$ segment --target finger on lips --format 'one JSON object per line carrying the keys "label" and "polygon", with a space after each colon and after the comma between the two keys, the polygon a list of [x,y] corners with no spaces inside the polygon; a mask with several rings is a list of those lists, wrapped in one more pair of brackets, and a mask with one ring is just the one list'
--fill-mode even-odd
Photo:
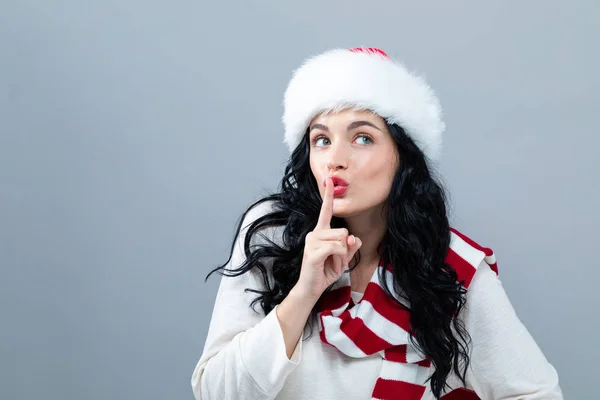
{"label": "finger on lips", "polygon": [[323,201],[318,221],[318,226],[322,228],[330,227],[331,220],[332,216],[333,206],[333,185],[329,176],[326,180],[326,184],[325,191],[323,197]]}
{"label": "finger on lips", "polygon": [[343,264],[340,267],[342,271],[349,267],[348,263],[362,243],[359,238],[349,234],[346,228],[331,229],[331,221],[333,214],[333,183],[330,177],[325,178],[325,188],[323,196],[323,200],[318,220],[317,227],[321,229],[320,240],[339,240],[341,245],[347,250],[345,256],[337,255],[333,255],[334,259],[334,270],[341,263]]}

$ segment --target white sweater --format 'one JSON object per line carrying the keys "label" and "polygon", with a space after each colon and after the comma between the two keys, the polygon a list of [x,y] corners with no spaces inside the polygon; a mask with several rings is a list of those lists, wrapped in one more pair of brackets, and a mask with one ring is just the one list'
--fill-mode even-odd
{"label": "white sweater", "polygon": [[[360,359],[347,357],[336,349],[321,342],[316,325],[310,338],[306,329],[290,360],[288,359],[282,332],[276,314],[276,308],[265,316],[252,310],[249,305],[256,294],[243,292],[247,288],[263,288],[262,278],[259,272],[251,271],[239,277],[222,277],[217,295],[203,353],[194,370],[191,381],[194,395],[197,400],[265,400],[270,399],[301,400],[328,399],[361,400],[370,399],[375,382],[381,370],[382,357],[378,354]],[[470,353],[471,364],[467,372],[467,388],[474,390],[481,399],[563,399],[556,370],[547,360],[534,340],[517,316],[497,276],[484,261],[475,274],[467,293],[467,304],[461,312],[466,328],[471,336]],[[243,259],[242,243],[246,232],[244,228],[237,239],[230,266],[239,266]],[[249,211],[242,228],[265,211],[265,205]],[[450,373],[448,383],[454,388],[462,386],[456,375]],[[423,399],[434,399],[428,383]],[[282,232],[273,229],[271,239],[275,239]],[[361,293],[353,293],[356,299]]]}

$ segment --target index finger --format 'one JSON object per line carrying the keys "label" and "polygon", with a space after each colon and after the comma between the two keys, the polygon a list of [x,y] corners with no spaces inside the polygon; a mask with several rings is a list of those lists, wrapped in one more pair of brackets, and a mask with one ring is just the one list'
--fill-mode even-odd
{"label": "index finger", "polygon": [[320,212],[319,217],[317,224],[317,227],[322,228],[330,228],[330,224],[333,212],[333,183],[330,177],[326,177],[326,185],[323,197],[323,201]]}

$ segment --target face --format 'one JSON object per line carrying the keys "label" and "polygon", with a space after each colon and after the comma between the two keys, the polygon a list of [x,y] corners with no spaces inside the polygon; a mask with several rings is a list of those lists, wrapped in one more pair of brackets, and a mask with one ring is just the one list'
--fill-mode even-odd
{"label": "face", "polygon": [[337,112],[325,113],[319,115],[312,120],[309,127],[310,151],[310,167],[319,187],[322,198],[324,193],[324,182],[327,176],[336,176],[346,181],[348,185],[345,191],[339,187],[335,192],[333,212],[335,216],[345,218],[371,211],[379,211],[388,197],[394,175],[398,167],[399,161],[395,143],[382,118],[369,111],[348,109]]}

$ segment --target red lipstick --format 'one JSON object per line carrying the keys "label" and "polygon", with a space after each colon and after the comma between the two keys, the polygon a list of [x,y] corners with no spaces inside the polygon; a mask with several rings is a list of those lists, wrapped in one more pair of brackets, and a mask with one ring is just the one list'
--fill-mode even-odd
{"label": "red lipstick", "polygon": [[334,186],[348,186],[348,184],[345,180],[341,178],[336,176],[333,176],[331,177],[334,184]]}
{"label": "red lipstick", "polygon": [[349,185],[348,182],[341,178],[337,176],[331,176],[334,186],[334,196],[341,196],[345,194]]}

